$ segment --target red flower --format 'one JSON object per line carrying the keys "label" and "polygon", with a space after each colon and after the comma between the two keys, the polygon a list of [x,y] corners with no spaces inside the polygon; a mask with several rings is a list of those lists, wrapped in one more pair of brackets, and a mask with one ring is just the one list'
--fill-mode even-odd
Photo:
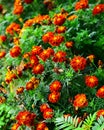
{"label": "red flower", "polygon": [[51,119],[53,116],[53,109],[51,108],[47,108],[43,113],[43,118],[46,119]]}
{"label": "red flower", "polygon": [[32,3],[34,1],[32,0],[24,0],[25,3],[28,4]]}
{"label": "red flower", "polygon": [[33,90],[34,88],[34,83],[31,81],[30,81],[26,83],[26,90]]}
{"label": "red flower", "polygon": [[39,64],[39,58],[38,60],[37,56],[33,55],[31,56],[30,57],[30,62],[32,65],[36,65]]}
{"label": "red flower", "polygon": [[44,43],[48,43],[50,38],[54,36],[54,33],[52,32],[48,32],[42,36],[42,39]]}
{"label": "red flower", "polygon": [[104,116],[104,109],[101,109],[97,111],[97,118],[101,117],[99,116]]}
{"label": "red flower", "polygon": [[66,31],[66,27],[64,26],[60,26],[56,28],[56,32],[59,33],[64,33]]}
{"label": "red flower", "polygon": [[16,58],[14,57],[18,57],[21,53],[21,48],[18,46],[14,46],[11,50],[10,48],[10,53],[11,57]]}
{"label": "red flower", "polygon": [[2,12],[3,8],[3,7],[0,3],[0,14]]}
{"label": "red flower", "polygon": [[17,94],[19,94],[23,93],[24,89],[24,87],[19,87],[16,91]]}
{"label": "red flower", "polygon": [[36,74],[41,74],[44,70],[44,66],[41,64],[37,64],[39,65],[35,65],[33,68],[33,73]]}
{"label": "red flower", "polygon": [[30,126],[34,125],[34,119],[36,116],[36,114],[32,113],[31,113],[28,111],[21,111],[21,113],[20,111],[16,117],[17,122],[18,120],[18,124],[23,125]]}
{"label": "red flower", "polygon": [[[37,124],[36,129],[37,130],[45,130],[46,126],[47,127],[45,122],[41,122]],[[48,130],[48,129],[47,128],[47,130]]]}
{"label": "red flower", "polygon": [[18,129],[20,125],[21,124],[16,123],[14,124],[13,125],[11,129],[12,130],[18,130]]}
{"label": "red flower", "polygon": [[91,88],[92,88],[98,85],[98,78],[95,76],[86,76],[85,78],[85,82],[86,86],[90,87]]}
{"label": "red flower", "polygon": [[68,48],[72,48],[74,43],[73,41],[68,41],[70,42],[66,42],[65,46]]}
{"label": "red flower", "polygon": [[3,51],[1,52],[0,53],[0,59],[4,57],[6,54],[6,53],[7,52]]}
{"label": "red flower", "polygon": [[78,72],[78,70],[84,70],[86,66],[86,59],[83,57],[79,56],[75,56],[71,61],[70,63],[71,67],[75,70],[74,71]]}
{"label": "red flower", "polygon": [[50,56],[54,54],[54,50],[50,48],[47,49],[42,51],[39,55],[40,58],[44,61],[45,61],[50,58]]}
{"label": "red flower", "polygon": [[87,106],[88,104],[88,100],[87,102],[86,95],[84,94],[77,94],[75,97],[73,104],[74,107],[77,108],[82,108]]}
{"label": "red flower", "polygon": [[51,92],[56,91],[60,91],[62,87],[61,82],[57,80],[53,81],[50,85],[50,90]]}
{"label": "red flower", "polygon": [[99,88],[96,94],[96,96],[100,98],[104,98],[104,86],[101,86],[103,87]]}
{"label": "red flower", "polygon": [[57,103],[59,101],[60,97],[60,92],[55,92],[55,91],[51,93],[48,95],[48,98],[49,102],[53,103]]}
{"label": "red flower", "polygon": [[1,42],[5,42],[7,38],[5,35],[0,35],[0,40]]}
{"label": "red flower", "polygon": [[32,55],[39,55],[43,50],[41,46],[33,46],[32,48],[32,52],[31,50]]}
{"label": "red flower", "polygon": [[58,14],[56,14],[53,19],[53,22],[56,26],[57,25],[61,26],[65,21],[66,20],[65,15],[64,15],[60,13]]}
{"label": "red flower", "polygon": [[60,35],[55,35],[51,37],[50,36],[49,43],[51,46],[58,46],[64,41],[64,37]]}
{"label": "red flower", "polygon": [[49,108],[49,105],[45,103],[40,106],[40,111],[43,112],[48,108]]}
{"label": "red flower", "polygon": [[56,62],[64,62],[66,59],[66,52],[62,51],[58,51],[55,55],[54,53],[53,61]]}
{"label": "red flower", "polygon": [[76,2],[75,6],[75,10],[78,10],[88,8],[88,1],[78,1],[80,2]]}
{"label": "red flower", "polygon": [[94,14],[92,15],[96,15],[101,13],[104,12],[104,4],[99,4],[95,6],[92,13]]}

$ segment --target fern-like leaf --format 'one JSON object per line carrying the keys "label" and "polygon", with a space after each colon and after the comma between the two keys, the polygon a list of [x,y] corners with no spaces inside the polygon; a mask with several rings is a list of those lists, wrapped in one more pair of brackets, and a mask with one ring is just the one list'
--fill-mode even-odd
{"label": "fern-like leaf", "polygon": [[96,114],[95,112],[92,116],[91,113],[85,120],[83,123],[82,128],[85,130],[91,130],[91,129],[96,118]]}

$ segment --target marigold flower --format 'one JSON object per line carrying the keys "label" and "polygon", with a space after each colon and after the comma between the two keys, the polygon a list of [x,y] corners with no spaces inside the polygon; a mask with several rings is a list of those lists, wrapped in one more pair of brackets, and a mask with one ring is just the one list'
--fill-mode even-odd
{"label": "marigold flower", "polygon": [[52,47],[53,46],[58,46],[64,41],[64,37],[58,34],[59,35],[55,35],[51,37],[50,36],[49,43]]}
{"label": "marigold flower", "polygon": [[3,51],[1,52],[0,53],[0,59],[4,57],[5,57],[6,53],[7,52]]}
{"label": "marigold flower", "polygon": [[87,55],[87,60],[88,58],[90,62],[93,62],[93,59],[96,57],[92,54],[88,56]]}
{"label": "marigold flower", "polygon": [[10,49],[10,53],[11,57],[16,58],[14,57],[18,57],[21,53],[21,48],[18,46],[14,46],[14,47]]}
{"label": "marigold flower", "polygon": [[32,65],[36,65],[39,64],[39,60],[37,56],[33,55],[31,56],[30,57],[30,62]]}
{"label": "marigold flower", "polygon": [[4,96],[0,96],[0,105],[6,101],[5,97]]}
{"label": "marigold flower", "polygon": [[74,71],[78,72],[78,70],[84,70],[86,66],[86,59],[83,57],[79,56],[75,56],[70,62],[71,67],[75,70]]}
{"label": "marigold flower", "polygon": [[67,18],[67,19],[71,21],[72,20],[76,19],[78,16],[74,14],[70,16]]}
{"label": "marigold flower", "polygon": [[6,33],[10,33],[8,34],[13,35],[15,33],[13,32],[18,33],[20,32],[20,25],[16,23],[15,24],[14,22],[10,24],[6,29]]}
{"label": "marigold flower", "polygon": [[78,1],[80,2],[76,2],[75,6],[75,10],[78,10],[88,8],[88,1]]}
{"label": "marigold flower", "polygon": [[36,125],[36,130],[45,130],[46,126],[46,123],[45,122],[41,122]]}
{"label": "marigold flower", "polygon": [[50,38],[54,36],[54,33],[52,32],[49,32],[45,33],[42,37],[42,39],[44,43],[48,43]]}
{"label": "marigold flower", "polygon": [[92,12],[94,16],[95,15],[99,14],[103,12],[104,12],[104,4],[99,4],[95,6]]}
{"label": "marigold flower", "polygon": [[41,46],[33,46],[31,52],[32,55],[39,55],[43,50]]}
{"label": "marigold flower", "polygon": [[32,3],[34,1],[32,0],[24,0],[25,3],[28,4]]}
{"label": "marigold flower", "polygon": [[61,26],[65,21],[66,20],[65,15],[64,15],[60,13],[58,14],[56,14],[53,19],[53,22],[56,26],[57,25]]}
{"label": "marigold flower", "polygon": [[48,108],[49,108],[49,105],[46,103],[42,104],[40,107],[40,111],[43,112]]}
{"label": "marigold flower", "polygon": [[54,54],[54,50],[50,48],[43,50],[39,55],[40,58],[44,61],[45,61],[50,58],[50,56]]}
{"label": "marigold flower", "polygon": [[63,117],[65,118],[67,118],[72,115],[70,114],[64,114]]}
{"label": "marigold flower", "polygon": [[41,64],[37,64],[39,65],[35,65],[33,68],[33,73],[36,74],[41,74],[44,70],[44,66]]}
{"label": "marigold flower", "polygon": [[56,91],[52,92],[48,95],[48,98],[49,102],[53,103],[57,103],[59,101],[60,97],[60,92],[54,92]]}
{"label": "marigold flower", "polygon": [[19,38],[17,37],[13,37],[13,42],[15,45],[19,45],[20,41],[19,43]]}
{"label": "marigold flower", "polygon": [[43,113],[43,118],[46,119],[51,119],[53,116],[54,115],[53,110],[52,108],[47,108]]}
{"label": "marigold flower", "polygon": [[104,116],[104,109],[101,109],[97,111],[97,118],[101,117],[99,116]]}
{"label": "marigold flower", "polygon": [[87,106],[88,104],[88,100],[87,102],[86,95],[84,94],[77,94],[75,97],[73,104],[74,107],[77,108],[82,108]]}
{"label": "marigold flower", "polygon": [[15,0],[14,4],[14,8],[13,13],[17,15],[19,15],[23,12],[23,8],[21,0]]}
{"label": "marigold flower", "polygon": [[74,43],[73,41],[69,41],[65,43],[65,46],[68,48],[72,48]]}
{"label": "marigold flower", "polygon": [[16,94],[20,94],[23,93],[24,89],[24,87],[20,87],[16,90]]}
{"label": "marigold flower", "polygon": [[59,33],[64,33],[66,30],[66,26],[58,26],[60,27],[56,27],[56,32]]}
{"label": "marigold flower", "polygon": [[62,51],[58,51],[58,52],[54,54],[53,61],[56,62],[64,62],[66,59],[66,52]]}
{"label": "marigold flower", "polygon": [[5,35],[0,35],[0,42],[5,42],[7,38]]}
{"label": "marigold flower", "polygon": [[103,86],[99,88],[96,94],[96,96],[100,98],[104,98],[104,86]]}
{"label": "marigold flower", "polygon": [[88,85],[88,87],[92,88],[98,85],[98,78],[95,76],[87,76],[89,75],[85,76],[85,83],[87,87]]}
{"label": "marigold flower", "polygon": [[53,81],[50,85],[50,90],[51,92],[56,91],[57,91],[57,92],[61,90],[62,86],[60,81],[57,80]]}
{"label": "marigold flower", "polygon": [[16,123],[12,125],[14,126],[11,127],[11,130],[18,130],[18,129],[20,125],[21,124]]}
{"label": "marigold flower", "polygon": [[30,81],[26,83],[26,90],[33,90],[34,88],[34,83]]}
{"label": "marigold flower", "polygon": [[21,111],[17,114],[16,119],[18,122],[18,124],[23,125],[29,126],[33,126],[34,124],[34,119],[36,116],[36,114],[32,113],[31,113],[28,111]]}

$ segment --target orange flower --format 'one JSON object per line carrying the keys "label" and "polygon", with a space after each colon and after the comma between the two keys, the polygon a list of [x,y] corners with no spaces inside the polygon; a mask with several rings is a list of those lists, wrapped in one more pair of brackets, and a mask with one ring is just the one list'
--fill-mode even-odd
{"label": "orange flower", "polygon": [[43,112],[48,108],[49,108],[49,105],[45,103],[40,106],[40,111]]}
{"label": "orange flower", "polygon": [[53,116],[54,115],[53,110],[52,108],[47,108],[43,113],[43,118],[46,119],[51,119]]}
{"label": "orange flower", "polygon": [[36,125],[36,130],[45,130],[46,126],[47,127],[45,122],[41,122]]}
{"label": "orange flower", "polygon": [[33,55],[31,56],[30,57],[30,62],[32,65],[36,65],[39,64],[39,60],[37,56]]}
{"label": "orange flower", "polygon": [[6,101],[6,98],[4,96],[0,96],[0,105]]}
{"label": "orange flower", "polygon": [[7,38],[5,35],[0,35],[0,42],[5,42]]}
{"label": "orange flower", "polygon": [[20,25],[16,23],[15,24],[14,22],[10,24],[6,29],[6,33],[8,33],[12,35],[14,35],[14,32],[17,33],[21,32],[20,31]]}
{"label": "orange flower", "polygon": [[99,88],[96,94],[96,96],[100,98],[104,98],[104,86],[101,86],[103,87]]}
{"label": "orange flower", "polygon": [[66,31],[66,27],[64,26],[58,26],[60,27],[56,27],[56,32],[59,33],[64,33]]}
{"label": "orange flower", "polygon": [[12,130],[18,130],[18,129],[20,125],[21,124],[16,123],[14,124],[13,125],[11,129]]}
{"label": "orange flower", "polygon": [[63,117],[65,118],[67,118],[72,115],[70,114],[64,114]]}
{"label": "orange flower", "polygon": [[61,82],[57,80],[53,81],[50,85],[50,90],[51,92],[56,91],[60,91],[62,87]]}
{"label": "orange flower", "polygon": [[11,57],[16,58],[14,57],[18,57],[21,53],[21,48],[18,46],[14,46],[11,50],[10,48],[10,53]]}
{"label": "orange flower", "polygon": [[87,55],[87,60],[88,58],[90,62],[93,62],[93,59],[96,57],[92,54],[88,56]]}
{"label": "orange flower", "polygon": [[41,46],[33,46],[32,49],[31,54],[34,55],[39,55],[43,50]]}
{"label": "orange flower", "polygon": [[88,104],[88,100],[87,102],[86,95],[84,94],[77,94],[75,97],[73,104],[73,106],[77,109],[78,108],[82,108],[87,106]]}
{"label": "orange flower", "polygon": [[36,74],[41,74],[44,70],[44,66],[41,64],[37,64],[39,65],[35,65],[33,68],[33,73]]}
{"label": "orange flower", "polygon": [[3,8],[3,7],[0,3],[0,14],[2,12]]}
{"label": "orange flower", "polygon": [[70,16],[67,18],[67,19],[71,21],[72,20],[76,19],[78,16],[74,14]]}
{"label": "orange flower", "polygon": [[62,51],[58,51],[58,52],[54,54],[53,61],[56,62],[64,62],[66,59],[66,52]]}
{"label": "orange flower", "polygon": [[14,4],[14,8],[13,13],[17,15],[19,15],[23,12],[23,8],[21,0],[15,0]]}
{"label": "orange flower", "polygon": [[40,58],[44,61],[45,61],[50,58],[50,56],[54,54],[54,50],[50,48],[43,50],[39,55]]}
{"label": "orange flower", "polygon": [[48,98],[49,102],[53,103],[57,103],[59,101],[60,97],[60,92],[55,92],[55,91],[51,93],[48,95]]}
{"label": "orange flower", "polygon": [[73,41],[69,41],[67,42],[66,42],[65,46],[68,48],[72,48],[74,43]]}
{"label": "orange flower", "polygon": [[32,113],[31,113],[28,111],[22,111],[18,113],[16,117],[16,119],[18,122],[18,124],[23,125],[30,126],[34,125],[34,119],[36,116],[36,114]]}
{"label": "orange flower", "polygon": [[26,90],[33,90],[34,88],[34,83],[30,81],[26,83]]}
{"label": "orange flower", "polygon": [[26,59],[28,59],[30,56],[30,52],[27,52],[23,54],[23,58]]}
{"label": "orange flower", "polygon": [[13,40],[13,42],[15,45],[19,45],[20,41],[19,43],[19,38],[18,37],[14,37]]}
{"label": "orange flower", "polygon": [[6,53],[7,52],[3,51],[1,52],[0,53],[0,59],[4,57],[5,57]]}
{"label": "orange flower", "polygon": [[42,36],[42,39],[44,43],[48,43],[50,38],[54,36],[54,33],[52,32],[48,32]]}
{"label": "orange flower", "polygon": [[95,76],[85,76],[85,82],[86,86],[90,87],[91,88],[92,88],[98,85],[98,78]]}
{"label": "orange flower", "polygon": [[34,20],[33,19],[29,19],[25,21],[24,26],[25,27],[29,27],[33,25],[34,24]]}
{"label": "orange flower", "polygon": [[56,25],[57,25],[61,26],[65,21],[66,19],[64,14],[58,13],[60,14],[56,14],[53,19],[53,23]]}
{"label": "orange flower", "polygon": [[60,35],[55,35],[51,37],[50,36],[49,43],[51,46],[58,46],[64,41],[64,37]]}
{"label": "orange flower", "polygon": [[16,90],[16,94],[20,94],[23,93],[24,89],[24,87],[20,87]]}
{"label": "orange flower", "polygon": [[82,1],[84,0],[77,2],[76,2],[75,6],[75,10],[78,10],[88,8],[88,1]]}
{"label": "orange flower", "polygon": [[92,12],[94,16],[95,15],[99,14],[103,12],[104,12],[104,4],[99,4],[95,6]]}
{"label": "orange flower", "polygon": [[34,1],[32,0],[24,0],[25,3],[28,4],[32,3]]}
{"label": "orange flower", "polygon": [[104,109],[101,109],[97,111],[97,118],[101,117],[99,116],[104,116]]}
{"label": "orange flower", "polygon": [[86,66],[86,59],[83,57],[79,56],[75,56],[70,62],[71,67],[75,70],[74,71],[78,72],[78,70],[84,70]]}

